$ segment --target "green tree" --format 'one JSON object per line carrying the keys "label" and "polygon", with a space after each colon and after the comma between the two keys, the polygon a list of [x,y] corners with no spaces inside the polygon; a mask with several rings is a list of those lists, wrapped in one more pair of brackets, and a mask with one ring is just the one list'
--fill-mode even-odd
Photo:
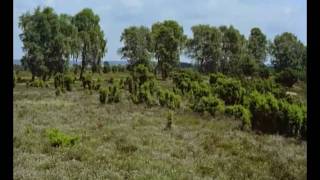
{"label": "green tree", "polygon": [[222,35],[219,29],[208,25],[196,25],[191,28],[191,29],[193,33],[193,38],[188,40],[186,46],[187,44],[187,52],[189,56],[197,61],[200,67],[200,71],[205,72],[211,71],[215,72],[218,71],[221,57],[222,55],[221,45],[222,39]]}
{"label": "green tree", "polygon": [[301,41],[299,41],[295,35],[291,33],[287,32],[284,33],[276,36],[271,46],[271,55],[273,56],[272,63],[277,71],[279,71],[283,70],[287,68],[291,68],[297,70],[304,70],[306,65],[306,48]]}
{"label": "green tree", "polygon": [[131,69],[140,64],[147,66],[145,67],[149,67],[151,55],[151,35],[150,31],[147,27],[143,26],[138,27],[134,26],[125,29],[122,33],[120,41],[124,43],[123,47],[119,49],[119,53],[121,54],[123,58],[127,59],[130,67],[129,69]]}
{"label": "green tree", "polygon": [[232,26],[229,27],[223,26],[218,27],[223,34],[222,43],[222,50],[221,69],[220,71],[224,73],[230,73],[233,69],[231,65],[236,63],[233,61],[237,61],[240,57],[243,52],[246,52],[245,46],[246,42],[246,40],[244,36],[240,34],[239,30],[236,29]]}
{"label": "green tree", "polygon": [[36,76],[40,77],[44,80],[50,77],[52,73],[63,72],[67,67],[70,56],[74,53],[75,40],[78,32],[71,22],[71,16],[63,14],[61,15],[56,14],[52,8],[48,7],[42,9],[38,6],[31,15],[30,11],[23,14],[19,18],[19,26],[22,30],[20,37],[23,43],[24,55],[22,59],[22,64],[30,70],[32,74],[32,80]]}
{"label": "green tree", "polygon": [[104,56],[107,50],[107,45],[106,47],[107,42],[104,38],[104,33],[101,29],[99,23],[100,19],[98,15],[94,14],[93,10],[86,8],[81,11],[75,15],[75,16],[72,20],[73,24],[77,27],[80,46],[79,50],[81,55],[81,60],[82,64],[81,65],[80,78],[82,79],[85,68],[90,64],[93,72],[99,71],[101,64],[101,60]]}
{"label": "green tree", "polygon": [[186,36],[183,33],[183,27],[179,25],[176,21],[170,20],[165,20],[167,21],[155,23],[152,26],[153,52],[155,53],[155,57],[158,61],[157,68],[161,73],[163,79],[166,79],[172,70],[179,65],[180,57],[179,57],[181,52],[184,47],[184,44],[186,40]]}
{"label": "green tree", "polygon": [[251,32],[249,37],[248,46],[249,53],[253,56],[258,64],[261,64],[265,62],[267,53],[267,41],[266,36],[262,33],[260,29],[256,27],[255,27],[251,29]]}

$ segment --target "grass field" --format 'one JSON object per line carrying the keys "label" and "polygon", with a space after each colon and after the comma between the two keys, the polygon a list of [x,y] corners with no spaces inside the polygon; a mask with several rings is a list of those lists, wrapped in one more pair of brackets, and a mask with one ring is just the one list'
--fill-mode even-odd
{"label": "grass field", "polygon": [[[18,83],[14,89],[14,179],[170,179],[300,179],[306,179],[306,142],[277,135],[261,135],[240,130],[241,121],[221,116],[214,118],[208,115],[201,115],[192,112],[184,107],[175,112],[171,130],[164,130],[167,123],[167,118],[168,109],[159,107],[146,108],[145,105],[135,105],[128,99],[127,92],[122,92],[121,103],[100,105],[97,91],[90,93],[81,88],[79,82],[71,93],[70,91],[56,97],[53,85],[49,88],[27,88],[24,83]],[[65,146],[55,147],[50,145],[46,130],[54,128],[68,135],[79,137],[73,146]],[[165,82],[168,86],[171,82]]]}

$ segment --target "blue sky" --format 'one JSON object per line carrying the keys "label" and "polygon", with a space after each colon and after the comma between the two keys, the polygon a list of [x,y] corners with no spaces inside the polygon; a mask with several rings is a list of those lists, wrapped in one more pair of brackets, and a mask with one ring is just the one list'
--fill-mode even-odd
{"label": "blue sky", "polygon": [[[258,27],[267,35],[268,39],[273,39],[275,35],[279,34],[286,31],[294,33],[306,45],[306,30],[306,0],[201,0],[66,0],[14,0],[14,31],[13,35],[14,45],[14,59],[19,59],[23,56],[22,43],[19,38],[21,31],[18,27],[18,17],[27,11],[33,11],[36,6],[49,6],[54,8],[57,13],[65,13],[73,15],[82,9],[87,7],[92,8],[94,12],[100,16],[100,24],[105,33],[107,40],[108,52],[103,60],[119,60],[120,56],[117,53],[117,49],[121,47],[120,36],[124,28],[134,25],[144,25],[150,27],[153,23],[167,19],[172,19],[177,21],[183,26],[185,34],[192,37],[191,26],[198,24],[209,24],[214,26],[227,25],[232,25],[239,29],[241,33],[248,37],[251,27]],[[184,56],[181,61],[188,61]]]}

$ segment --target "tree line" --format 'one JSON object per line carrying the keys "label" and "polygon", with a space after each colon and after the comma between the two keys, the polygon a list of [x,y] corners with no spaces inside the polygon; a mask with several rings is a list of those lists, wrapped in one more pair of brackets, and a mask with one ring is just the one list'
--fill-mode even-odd
{"label": "tree line", "polygon": [[[177,22],[173,20],[167,20],[154,23],[151,28],[144,26],[132,26],[125,28],[121,35],[120,40],[124,45],[118,51],[122,58],[128,61],[128,69],[132,69],[141,64],[153,70],[155,74],[160,74],[163,79],[167,78],[174,69],[178,68],[181,54],[185,54],[195,61],[200,71],[204,73],[219,72],[226,74],[241,76],[253,76],[261,74],[266,70],[265,62],[269,56],[276,72],[289,72],[293,74],[300,74],[304,78],[306,70],[306,47],[293,33],[285,32],[276,36],[273,41],[268,40],[265,34],[257,27],[252,28],[248,39],[232,26],[221,26],[217,27],[204,24],[195,25],[191,28],[193,35],[190,39],[184,34],[183,27]],[[41,77],[44,81],[57,73],[62,73],[67,70],[70,59],[76,60],[81,59],[80,73],[79,78],[81,79],[85,70],[90,65],[92,72],[101,72],[101,61],[107,52],[107,41],[100,25],[100,17],[87,7],[73,16],[65,14],[57,14],[53,8],[47,7],[43,8],[37,7],[32,13],[27,12],[19,17],[19,26],[22,30],[20,37],[23,43],[24,56],[22,58],[22,65],[31,70],[32,78]],[[151,58],[157,59],[156,67],[151,67]]]}

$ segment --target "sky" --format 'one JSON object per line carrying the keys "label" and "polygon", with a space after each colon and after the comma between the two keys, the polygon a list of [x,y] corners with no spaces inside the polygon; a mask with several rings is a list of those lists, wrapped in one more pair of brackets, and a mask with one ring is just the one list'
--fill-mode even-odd
{"label": "sky", "polygon": [[[19,35],[22,31],[18,28],[18,22],[19,16],[28,11],[32,12],[38,6],[42,7],[49,6],[55,9],[57,13],[65,13],[74,15],[84,8],[91,8],[94,12],[100,16],[100,24],[105,34],[107,41],[108,51],[104,59],[108,61],[120,60],[121,56],[116,52],[122,45],[120,38],[122,32],[126,27],[143,25],[150,28],[155,22],[171,19],[176,21],[183,26],[184,32],[188,37],[192,37],[191,26],[199,24],[209,24],[213,26],[228,25],[232,25],[248,38],[251,28],[258,27],[266,34],[268,39],[272,40],[275,36],[287,31],[295,34],[305,45],[307,37],[306,33],[307,29],[306,0],[208,0],[66,0],[14,0],[14,31],[13,35],[14,47],[14,59],[19,59],[23,56],[22,45]],[[181,61],[188,62],[191,60],[182,55]]]}

